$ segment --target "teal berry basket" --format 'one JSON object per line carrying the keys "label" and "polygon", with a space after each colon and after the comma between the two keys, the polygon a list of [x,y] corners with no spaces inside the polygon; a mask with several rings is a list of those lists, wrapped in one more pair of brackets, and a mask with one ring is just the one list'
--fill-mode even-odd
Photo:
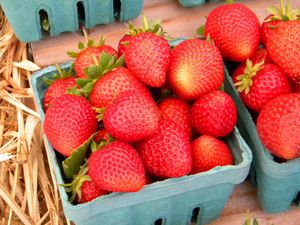
{"label": "teal berry basket", "polygon": [[[236,184],[243,182],[248,175],[252,159],[252,154],[248,146],[242,138],[237,128],[225,139],[231,149],[234,157],[234,165],[220,167],[216,167],[209,171],[193,175],[159,181],[146,185],[139,191],[132,193],[112,193],[98,198],[88,203],[73,205],[68,201],[68,196],[63,187],[59,185],[59,190],[65,215],[70,220],[76,224],[89,225],[99,224],[100,220],[102,225],[186,225],[191,223],[192,218],[197,225],[204,225],[218,218],[222,211]],[[35,98],[41,117],[41,121],[44,122],[44,115],[42,103],[46,89],[43,77],[51,78],[54,72],[58,72],[54,66],[50,66],[34,73],[31,78],[30,82],[34,92]],[[61,165],[62,157],[54,151],[46,139],[47,151],[52,163],[58,184],[64,184],[64,179],[61,169]],[[71,63],[62,64],[60,68],[67,69],[70,67]]]}
{"label": "teal berry basket", "polygon": [[218,2],[222,0],[178,0],[179,3],[184,7],[192,7],[201,5],[207,2]]}
{"label": "teal berry basket", "polygon": [[63,32],[73,32],[78,31],[81,26],[89,29],[99,24],[109,24],[116,20],[125,21],[129,20],[140,15],[143,7],[143,0],[62,0],[64,1],[55,0],[0,0],[0,3],[18,39],[24,42],[31,42],[38,41],[48,36],[56,36]]}
{"label": "teal berry basket", "polygon": [[234,86],[231,78],[227,71],[226,76],[227,76],[225,86],[226,92],[230,94],[235,101],[238,111],[238,119],[237,126],[243,137],[246,141],[253,153],[253,160],[250,171],[250,178],[253,184],[257,189],[257,198],[264,211],[271,213],[277,213],[287,211],[293,203],[297,203],[299,199],[300,183],[300,158],[281,163],[277,162],[267,149],[263,145],[258,135],[256,126],[249,111],[242,102]]}

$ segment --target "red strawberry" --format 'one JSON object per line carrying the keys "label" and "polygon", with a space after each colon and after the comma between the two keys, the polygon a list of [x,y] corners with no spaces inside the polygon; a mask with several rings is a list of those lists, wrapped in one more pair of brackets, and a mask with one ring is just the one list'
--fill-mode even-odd
{"label": "red strawberry", "polygon": [[229,148],[224,142],[215,138],[211,136],[205,135],[204,135],[194,140],[191,144],[191,148],[193,161],[192,174],[207,171],[217,166],[232,165],[234,161],[233,157]]}
{"label": "red strawberry", "polygon": [[119,67],[100,78],[96,82],[90,94],[90,100],[92,105],[97,108],[104,108],[111,104],[116,97],[117,97],[120,92],[128,90],[132,90],[146,94],[150,95],[149,91],[136,77],[131,74],[127,68],[123,67]]}
{"label": "red strawberry", "polygon": [[247,65],[243,64],[238,67],[233,74],[233,81],[237,89],[240,93],[240,96],[244,104],[251,109],[257,112],[261,111],[265,104],[276,97],[283,94],[290,92],[290,88],[289,81],[283,73],[278,67],[273,64],[267,64],[263,65],[260,63],[253,65],[251,61],[247,61]]}
{"label": "red strawberry", "polygon": [[280,24],[279,28],[274,29],[270,32],[268,41],[267,42],[267,49],[272,60],[278,67],[282,69],[285,74],[291,79],[296,82],[300,82],[300,53],[299,55],[300,49],[300,20],[294,21],[288,21]]}
{"label": "red strawberry", "polygon": [[132,37],[128,46],[125,52],[125,62],[128,68],[132,73],[132,74],[138,78],[144,83],[152,87],[161,87],[164,83],[166,79],[166,75],[170,62],[171,48],[168,42],[163,38],[153,33],[149,32],[142,32]]}
{"label": "red strawberry", "polygon": [[300,156],[300,94],[288,94],[282,95],[276,98],[271,101],[263,108],[258,117],[257,122],[257,130],[262,142],[267,149],[273,154],[281,158],[289,160],[294,159]]}
{"label": "red strawberry", "polygon": [[262,62],[264,59],[264,63],[267,64],[272,63],[272,61],[266,49],[264,48],[259,48],[252,58],[250,59],[254,65],[255,64]]}
{"label": "red strawberry", "polygon": [[134,192],[140,190],[145,184],[145,174],[144,167],[142,163],[141,159],[133,147],[126,143],[119,141],[114,141],[105,147],[93,153],[90,157],[88,161],[88,165],[89,169],[88,173],[92,180],[98,188],[113,192]]}
{"label": "red strawberry", "polygon": [[103,122],[105,128],[110,135],[115,138],[127,142],[135,142],[140,140],[154,133],[158,126],[160,115],[158,108],[151,96],[145,95],[135,91],[131,90],[129,91],[125,91],[118,95],[116,99],[112,104],[108,106],[104,113],[104,117]]}
{"label": "red strawberry", "polygon": [[200,96],[220,88],[224,80],[223,63],[221,55],[218,49],[212,44],[207,41],[204,41],[196,39],[192,39],[184,41],[175,47],[172,53],[169,74],[169,83],[176,95],[185,100],[194,100]]}
{"label": "red strawberry", "polygon": [[98,57],[100,56],[102,52],[106,52],[113,56],[117,57],[117,53],[115,49],[114,50],[111,46],[105,45],[101,45],[103,46],[95,47],[89,47],[81,51],[78,55],[74,63],[74,68],[77,76],[81,78],[85,78],[86,76],[84,69],[92,65],[94,65],[93,57]]}
{"label": "red strawberry", "polygon": [[272,6],[268,8],[270,15],[266,17],[261,27],[261,37],[262,43],[266,46],[267,41],[269,38],[269,33],[272,32],[272,29],[277,29],[275,28],[279,26],[284,22],[290,20],[298,20],[300,15],[298,9],[293,10],[291,4],[290,6],[290,2],[288,5],[284,5],[284,1],[280,1],[280,8],[276,7],[277,6]]}
{"label": "red strawberry", "polygon": [[292,92],[296,93],[300,93],[300,83],[290,81]]}
{"label": "red strawberry", "polygon": [[272,16],[273,15],[269,15],[268,18],[267,16],[261,26],[261,40],[264,46],[266,46],[266,45],[269,35],[270,30],[275,28],[279,26],[282,21],[280,20],[271,20]]}
{"label": "red strawberry", "polygon": [[131,40],[132,36],[127,34],[123,36],[120,40],[118,46],[118,56],[120,57],[124,54],[126,50],[128,45],[129,45],[129,41]]}
{"label": "red strawberry", "polygon": [[65,94],[55,100],[51,106],[47,111],[45,115],[44,128],[45,133],[49,141],[55,149],[63,155],[67,157],[71,155],[72,151],[88,140],[91,135],[96,132],[98,126],[98,122],[96,117],[96,113],[93,109],[90,103],[83,97],[73,95]]}
{"label": "red strawberry", "polygon": [[205,37],[209,36],[213,40],[215,44],[219,49],[223,57],[232,61],[236,61],[241,62],[246,61],[247,58],[251,58],[257,50],[260,43],[260,26],[259,21],[255,13],[251,11],[248,7],[240,3],[223,5],[222,5],[214,9],[209,13],[205,26]]}
{"label": "red strawberry", "polygon": [[161,115],[162,119],[167,119],[171,120],[179,125],[189,138],[191,137],[191,127],[190,112],[190,108],[189,104],[182,100],[178,98],[173,97],[169,97],[165,99],[158,105]]}
{"label": "red strawberry", "polygon": [[53,82],[49,87],[45,93],[44,101],[43,104],[45,112],[47,110],[49,106],[51,106],[54,101],[59,97],[64,94],[66,94],[66,92],[68,89],[73,87],[76,86],[76,82],[75,77],[67,77],[69,78],[58,79]]}
{"label": "red strawberry", "polygon": [[109,139],[109,135],[107,131],[105,130],[107,129],[102,129],[100,130],[99,130],[97,134],[94,138],[94,140],[96,143],[100,142],[104,140],[104,141],[108,141]]}
{"label": "red strawberry", "polygon": [[178,177],[186,175],[190,172],[192,164],[191,152],[190,147],[189,138],[176,123],[170,120],[161,119],[158,128],[155,133],[151,136],[137,143],[136,147],[141,157],[145,167],[146,172],[151,175],[163,178]]}
{"label": "red strawberry", "polygon": [[193,105],[191,109],[191,116],[192,126],[201,134],[206,135],[210,135],[216,137],[223,137],[229,134],[233,129],[236,123],[237,118],[237,114],[236,107],[231,97],[227,94],[221,91],[214,91],[200,97]]}
{"label": "red strawberry", "polygon": [[84,181],[81,187],[81,198],[79,199],[79,203],[84,203],[89,202],[99,197],[108,193],[107,191],[97,188],[93,182],[91,181]]}

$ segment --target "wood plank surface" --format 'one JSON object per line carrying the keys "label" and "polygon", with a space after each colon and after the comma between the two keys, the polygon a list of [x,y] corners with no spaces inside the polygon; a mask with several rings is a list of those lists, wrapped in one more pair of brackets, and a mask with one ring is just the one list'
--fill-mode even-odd
{"label": "wood plank surface", "polygon": [[[251,216],[256,218],[260,225],[300,225],[300,208],[293,206],[286,212],[277,214],[269,214],[262,211],[256,199],[256,191],[247,180],[241,184],[236,186],[236,188],[225,207],[223,212],[220,218],[209,225],[242,225],[245,220],[247,210],[249,210]],[[166,31],[173,37],[196,37],[195,32],[197,28],[205,22],[205,18],[212,9],[221,4],[220,2],[216,3],[208,3],[204,5],[192,8],[182,8],[176,0],[145,0],[143,13],[153,19],[161,18]],[[65,54],[67,50],[77,50],[73,47],[77,45],[78,41],[83,41],[83,37],[76,33],[65,33],[57,37],[46,39],[42,41],[31,44],[31,48],[35,62],[42,67],[56,63],[62,63],[71,59]],[[101,34],[107,38],[107,42],[116,48],[118,41],[123,35],[126,30],[124,23],[116,22],[109,25],[100,25],[90,30],[90,37],[99,37]],[[261,21],[267,16],[266,8],[269,5],[277,4],[278,0],[244,0],[243,2],[253,10],[258,16]],[[300,0],[292,0],[293,5],[300,8]],[[134,23],[139,24],[140,18],[135,18]]]}
{"label": "wood plank surface", "polygon": [[[212,9],[224,2],[214,2],[195,7],[189,8],[181,7],[177,0],[144,0],[144,9],[143,13],[150,18],[155,19],[160,18],[166,31],[173,37],[196,37],[195,33],[197,28],[205,23],[205,18]],[[77,33],[62,33],[60,36],[43,40],[38,42],[32,43],[32,51],[35,62],[41,67],[57,63],[61,63],[72,59],[67,56],[66,51],[71,50],[76,50],[77,43],[84,40],[82,36]],[[108,25],[100,25],[90,30],[90,36],[99,38],[101,35],[105,36],[108,44],[116,47],[119,40],[124,34],[126,30],[124,23],[119,22],[115,22]],[[266,10],[267,6],[276,4],[279,0],[243,0],[242,2],[251,8],[258,16],[260,20],[263,20],[267,14]],[[300,7],[300,0],[292,0],[293,5],[296,7]],[[133,20],[135,24],[140,24],[140,17]]]}

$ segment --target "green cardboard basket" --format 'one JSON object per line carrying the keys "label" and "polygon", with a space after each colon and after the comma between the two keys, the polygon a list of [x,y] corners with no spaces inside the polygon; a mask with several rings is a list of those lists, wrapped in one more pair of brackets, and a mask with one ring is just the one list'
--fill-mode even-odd
{"label": "green cardboard basket", "polygon": [[253,154],[253,161],[250,172],[251,181],[257,188],[257,198],[262,208],[269,213],[277,213],[285,211],[297,200],[297,196],[300,190],[300,158],[282,163],[276,162],[273,157],[266,148],[262,144],[257,132],[255,123],[253,122],[252,117],[247,109],[240,99],[239,95],[234,86],[231,78],[228,72],[226,72],[225,88],[226,92],[230,94],[236,103],[238,111],[238,120],[237,127],[248,144]]}
{"label": "green cardboard basket", "polygon": [[[184,225],[190,224],[192,218],[195,218],[196,224],[201,225],[206,224],[218,218],[222,211],[236,184],[243,182],[246,178],[249,172],[252,156],[250,149],[240,135],[237,128],[225,139],[230,147],[234,156],[235,165],[217,167],[209,171],[193,175],[190,175],[179,178],[168,179],[147,185],[138,192],[132,193],[112,193],[98,198],[91,202],[77,205],[72,205],[68,200],[68,196],[63,187],[59,186],[59,190],[65,215],[70,220],[76,224],[89,225],[95,224],[108,225]],[[44,122],[44,114],[42,104],[45,92],[47,88],[43,81],[43,77],[50,78],[56,70],[55,66],[50,66],[34,73],[31,78],[30,82],[34,92],[35,98],[41,117],[41,121]],[[64,180],[60,166],[62,157],[54,151],[51,145],[46,141],[48,147],[48,154],[51,160],[58,183],[63,184]],[[71,66],[70,62],[60,66],[66,70]]]}
{"label": "green cardboard basket", "polygon": [[[0,0],[0,3],[18,39],[24,42],[31,42],[38,41],[47,36],[56,36],[63,32],[73,32],[78,31],[81,25],[87,28],[91,28],[99,24],[109,24],[116,20],[125,21],[129,20],[140,15],[143,5],[143,0]],[[45,31],[43,28],[41,18],[43,19],[48,18],[49,30]]]}

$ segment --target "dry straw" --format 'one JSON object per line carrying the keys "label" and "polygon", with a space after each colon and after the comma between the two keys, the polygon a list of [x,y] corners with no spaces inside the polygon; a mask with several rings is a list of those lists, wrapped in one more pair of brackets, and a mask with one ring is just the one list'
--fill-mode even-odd
{"label": "dry straw", "polygon": [[43,143],[44,136],[42,131],[38,113],[34,111],[33,95],[28,83],[31,72],[40,68],[29,60],[28,60],[27,45],[18,41],[1,10],[0,13],[0,224],[23,224],[27,225],[32,224],[62,224],[66,223],[60,203],[59,194],[55,180],[47,159],[47,155]]}

